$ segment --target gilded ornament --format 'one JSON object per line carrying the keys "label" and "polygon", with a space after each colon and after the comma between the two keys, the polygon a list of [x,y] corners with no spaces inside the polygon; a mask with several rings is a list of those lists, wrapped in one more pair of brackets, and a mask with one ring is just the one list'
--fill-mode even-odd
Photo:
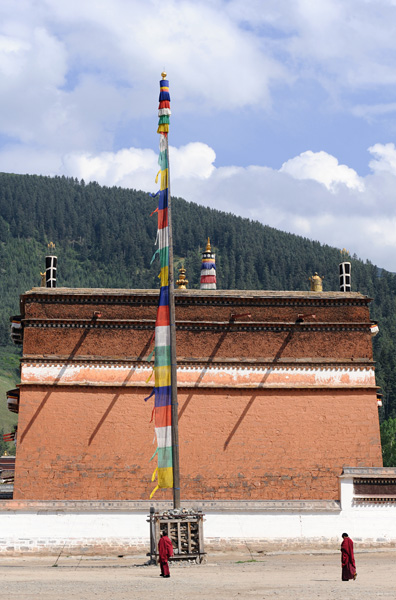
{"label": "gilded ornament", "polygon": [[189,282],[186,278],[186,269],[183,267],[182,266],[179,270],[179,278],[176,283],[178,285],[178,289],[187,289],[187,286]]}

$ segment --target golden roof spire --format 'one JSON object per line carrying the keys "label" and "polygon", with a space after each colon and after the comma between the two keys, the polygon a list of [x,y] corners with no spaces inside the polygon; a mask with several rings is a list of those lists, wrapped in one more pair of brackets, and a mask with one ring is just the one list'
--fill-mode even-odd
{"label": "golden roof spire", "polygon": [[167,74],[164,70],[161,74],[162,79],[166,79],[167,75]]}
{"label": "golden roof spire", "polygon": [[321,292],[323,291],[323,281],[324,277],[320,277],[316,271],[313,276],[309,277],[309,279],[311,283],[310,291]]}
{"label": "golden roof spire", "polygon": [[206,250],[202,254],[202,261],[201,270],[200,285],[200,289],[216,289],[216,274],[215,255],[212,251],[211,247],[210,238],[208,237],[206,246]]}
{"label": "golden roof spire", "polygon": [[176,283],[178,285],[178,289],[187,289],[188,281],[185,277],[186,275],[186,270],[183,265],[179,270],[179,278]]}

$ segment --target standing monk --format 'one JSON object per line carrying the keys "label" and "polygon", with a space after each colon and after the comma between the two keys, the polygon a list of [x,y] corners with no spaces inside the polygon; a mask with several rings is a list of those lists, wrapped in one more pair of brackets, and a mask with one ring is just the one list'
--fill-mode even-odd
{"label": "standing monk", "polygon": [[160,563],[161,572],[160,576],[167,578],[171,577],[170,576],[168,560],[169,557],[173,556],[173,546],[171,541],[164,530],[158,544],[159,559]]}
{"label": "standing monk", "polygon": [[355,560],[354,558],[353,543],[352,538],[351,540],[346,532],[342,534],[343,541],[341,545],[341,553],[342,575],[342,581],[347,581],[351,579],[355,580],[357,576]]}

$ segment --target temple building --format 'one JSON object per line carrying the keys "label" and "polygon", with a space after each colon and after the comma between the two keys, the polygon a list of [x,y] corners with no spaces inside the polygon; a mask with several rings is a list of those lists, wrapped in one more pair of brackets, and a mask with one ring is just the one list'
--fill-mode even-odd
{"label": "temple building", "polygon": [[[345,530],[371,541],[375,537],[395,543],[396,470],[382,468],[382,461],[372,340],[379,327],[369,319],[370,298],[350,290],[350,262],[339,265],[340,291],[323,291],[321,274],[311,276],[311,291],[226,291],[217,289],[216,260],[209,238],[202,254],[200,289],[187,289],[186,269],[181,267],[175,291],[168,141],[170,106],[169,82],[162,72],[159,101],[159,174],[157,243],[160,266],[160,290],[104,289],[75,289],[57,286],[57,260],[54,243],[49,244],[41,286],[21,294],[19,315],[12,317],[11,338],[22,347],[20,385],[8,393],[8,407],[18,414],[13,499],[0,501],[1,553],[48,552],[58,555],[91,552],[123,556],[149,542],[154,554],[162,517],[175,522],[174,532],[178,549],[187,546],[189,555],[198,540],[200,554],[204,512],[207,541],[222,548],[232,539],[250,549],[250,539],[262,547],[265,540],[304,540],[312,549],[312,540],[325,540],[334,546],[334,536]],[[193,541],[191,531],[199,523],[198,536]]]}
{"label": "temple building", "polygon": [[[339,478],[344,468],[381,467],[382,463],[372,343],[372,324],[369,314],[369,298],[358,293],[311,291],[306,292],[197,290],[175,290],[181,495],[186,500],[339,500]],[[152,489],[153,451],[152,399],[144,401],[151,393],[153,359],[148,360],[155,323],[159,290],[81,289],[36,287],[21,296],[21,318],[14,318],[14,335],[23,345],[19,396],[11,398],[13,409],[19,412],[14,495],[15,500],[148,500]],[[171,490],[157,490],[156,500],[171,499]]]}

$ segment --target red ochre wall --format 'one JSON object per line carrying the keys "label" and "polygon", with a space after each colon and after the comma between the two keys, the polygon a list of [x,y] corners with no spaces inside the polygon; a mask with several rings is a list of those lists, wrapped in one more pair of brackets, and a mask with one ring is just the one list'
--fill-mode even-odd
{"label": "red ochre wall", "polygon": [[[179,393],[179,418],[181,493],[183,499],[252,500],[279,499],[339,499],[338,478],[344,465],[366,467],[382,465],[376,402],[374,391],[318,390],[270,390],[184,390]],[[18,445],[14,499],[64,499],[147,500],[155,484],[150,481],[157,460],[149,461],[156,448],[151,420],[152,398],[146,403],[143,398],[150,392],[141,387],[138,393],[118,388],[99,389],[94,392],[75,388],[51,390],[39,386],[21,392]],[[158,490],[155,499],[171,499],[171,490]]]}
{"label": "red ochre wall", "polygon": [[[177,293],[176,304],[179,381],[179,425],[181,498],[194,500],[339,499],[338,478],[344,466],[377,467],[382,466],[368,299],[359,294],[284,292],[212,292],[188,290]],[[155,485],[150,478],[156,466],[154,428],[151,418],[154,398],[144,403],[152,388],[145,384],[151,367],[145,359],[150,352],[158,298],[158,291],[35,289],[21,297],[24,333],[14,499],[52,500],[147,500]],[[171,499],[172,490],[158,490],[155,499]],[[303,323],[296,321],[304,313]]]}

